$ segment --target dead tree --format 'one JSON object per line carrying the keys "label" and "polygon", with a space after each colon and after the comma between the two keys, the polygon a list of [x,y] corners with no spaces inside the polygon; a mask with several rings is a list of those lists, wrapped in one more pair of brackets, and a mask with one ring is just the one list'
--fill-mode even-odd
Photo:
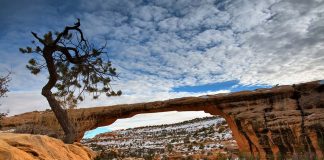
{"label": "dead tree", "polygon": [[[68,116],[67,109],[76,107],[77,102],[82,101],[88,92],[96,100],[102,92],[109,96],[116,96],[121,95],[121,91],[115,92],[111,89],[110,81],[117,77],[116,69],[112,67],[111,63],[108,58],[105,49],[107,45],[97,48],[86,40],[82,31],[80,28],[80,19],[72,26],[66,26],[62,32],[54,32],[55,38],[51,32],[45,33],[43,37],[39,37],[36,33],[31,32],[33,36],[37,41],[32,41],[33,47],[20,48],[21,53],[33,53],[34,57],[30,59],[26,67],[30,70],[32,74],[36,74],[40,73],[42,69],[47,69],[49,76],[48,81],[42,89],[41,93],[47,100],[65,134],[64,141],[66,143],[73,143],[76,138],[75,126],[71,122]],[[55,88],[55,93],[51,92],[53,88]]]}

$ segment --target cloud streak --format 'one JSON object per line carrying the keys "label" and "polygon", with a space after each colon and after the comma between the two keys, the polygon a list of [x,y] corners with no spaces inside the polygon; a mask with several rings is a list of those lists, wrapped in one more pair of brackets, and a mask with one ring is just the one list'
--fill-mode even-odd
{"label": "cloud streak", "polygon": [[197,93],[173,92],[174,88],[185,86],[195,86],[232,81],[238,81],[237,90],[244,85],[263,85],[290,84],[320,79],[324,78],[324,38],[323,33],[324,21],[324,6],[323,1],[315,0],[304,1],[280,0],[255,1],[237,0],[233,1],[229,0],[158,0],[146,1],[138,0],[130,1],[124,0],[116,1],[112,0],[72,1],[63,5],[63,1],[50,2],[40,1],[34,1],[32,5],[26,1],[14,3],[6,0],[1,2],[0,21],[4,24],[0,29],[0,53],[1,57],[0,62],[1,68],[8,68],[14,71],[11,90],[18,91],[30,91],[23,94],[14,92],[3,102],[3,108],[12,108],[13,113],[21,112],[19,101],[25,100],[21,95],[34,95],[25,106],[31,110],[43,105],[40,109],[48,107],[43,103],[44,98],[35,94],[45,82],[47,77],[46,72],[37,77],[33,77],[23,68],[28,58],[18,53],[18,48],[30,44],[31,37],[28,33],[32,30],[43,33],[49,30],[56,30],[73,23],[76,18],[81,18],[82,27],[88,38],[100,45],[107,40],[110,57],[120,74],[120,79],[113,82],[113,88],[122,90],[126,95],[109,99],[102,97],[97,101],[88,100],[79,107],[140,102],[158,100],[184,96],[195,96],[209,93],[205,92]]}

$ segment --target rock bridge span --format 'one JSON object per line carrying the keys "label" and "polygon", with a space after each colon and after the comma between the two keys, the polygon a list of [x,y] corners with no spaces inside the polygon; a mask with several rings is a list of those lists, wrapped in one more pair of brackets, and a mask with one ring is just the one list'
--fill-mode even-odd
{"label": "rock bridge span", "polygon": [[[239,147],[240,151],[246,154],[256,156],[262,159],[278,158],[278,155],[290,155],[301,153],[315,153],[319,158],[323,158],[324,146],[324,85],[322,80],[295,85],[280,86],[269,89],[261,89],[253,91],[245,91],[227,94],[206,95],[199,97],[188,97],[145,103],[130,104],[70,110],[69,114],[76,127],[78,136],[77,141],[81,139],[86,131],[102,126],[110,125],[118,119],[131,117],[137,114],[148,113],[171,111],[203,111],[210,114],[222,116],[227,122]],[[63,135],[62,131],[52,112],[48,111],[42,112],[32,112],[5,118],[2,122],[3,129],[14,129],[18,132],[40,134],[45,134],[59,138]]]}

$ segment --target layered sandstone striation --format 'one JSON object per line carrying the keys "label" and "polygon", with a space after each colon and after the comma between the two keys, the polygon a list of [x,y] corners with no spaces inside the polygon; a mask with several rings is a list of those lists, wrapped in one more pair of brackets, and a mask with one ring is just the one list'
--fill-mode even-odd
{"label": "layered sandstone striation", "polygon": [[73,144],[65,144],[60,140],[41,135],[20,134],[6,133],[0,133],[0,159],[3,160],[49,160],[53,159],[58,160],[90,160],[94,159],[96,154],[88,148],[81,145],[77,143]]}
{"label": "layered sandstone striation", "polygon": [[[83,137],[85,131],[93,129],[100,126],[104,126],[112,124],[118,119],[131,117],[137,114],[168,111],[204,111],[213,115],[219,115],[225,118],[232,131],[233,135],[239,146],[241,152],[248,155],[260,157],[261,159],[272,158],[276,159],[280,156],[291,156],[299,154],[314,153],[320,158],[323,158],[324,144],[324,86],[323,81],[316,81],[295,85],[280,86],[269,89],[260,89],[253,91],[245,91],[227,94],[208,95],[199,97],[188,97],[155,102],[132,104],[79,109],[69,111],[69,114],[77,129],[78,133],[78,137],[77,141]],[[47,134],[51,136],[60,138],[63,133],[52,113],[53,112],[33,112],[6,118],[2,121],[3,129],[14,129],[18,132],[30,133]]]}

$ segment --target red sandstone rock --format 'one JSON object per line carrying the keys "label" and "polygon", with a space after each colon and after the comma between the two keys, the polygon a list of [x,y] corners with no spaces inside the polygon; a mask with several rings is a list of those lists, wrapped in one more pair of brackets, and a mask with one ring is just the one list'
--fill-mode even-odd
{"label": "red sandstone rock", "polygon": [[[279,155],[288,156],[310,152],[316,153],[319,158],[323,158],[324,144],[324,85],[318,81],[289,86],[281,86],[268,89],[261,89],[254,91],[245,91],[228,94],[224,94],[210,95],[198,97],[188,97],[155,102],[121,105],[79,109],[69,111],[69,115],[74,122],[78,131],[78,141],[82,138],[85,131],[93,129],[97,127],[109,125],[118,119],[131,117],[137,114],[168,111],[203,111],[215,115],[220,115],[224,117],[232,131],[241,151],[246,154],[260,157],[261,159],[272,158],[278,158]],[[16,128],[18,132],[48,134],[55,137],[61,137],[63,133],[56,120],[51,112],[33,112],[6,118],[3,121],[4,129]]]}
{"label": "red sandstone rock", "polygon": [[4,133],[0,133],[0,159],[3,160],[90,160],[94,159],[96,155],[93,151],[88,148],[76,143],[74,144],[65,144],[60,140],[48,137],[49,136],[22,134]]}

